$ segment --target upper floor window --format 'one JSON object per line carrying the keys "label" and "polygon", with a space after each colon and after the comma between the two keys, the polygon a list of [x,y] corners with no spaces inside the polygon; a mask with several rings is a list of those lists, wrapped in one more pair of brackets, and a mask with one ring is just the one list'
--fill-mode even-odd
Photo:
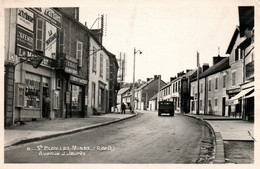
{"label": "upper floor window", "polygon": [[96,72],[97,56],[97,52],[95,47],[93,47],[93,67],[92,65],[93,72]]}
{"label": "upper floor window", "polygon": [[218,106],[218,98],[215,98],[214,101],[215,102],[214,105],[217,106]]}
{"label": "upper floor window", "polygon": [[209,91],[211,91],[211,80],[209,80],[209,85],[208,83],[209,87]]}
{"label": "upper floor window", "polygon": [[215,78],[215,90],[218,90],[218,78]]}
{"label": "upper floor window", "polygon": [[36,50],[44,52],[43,51],[44,49],[43,50],[44,38],[44,20],[39,17],[36,20]]}
{"label": "upper floor window", "polygon": [[106,80],[109,80],[109,60],[107,58],[106,63]]}
{"label": "upper floor window", "polygon": [[226,75],[223,75],[223,88],[226,88]]}
{"label": "upper floor window", "polygon": [[236,84],[236,72],[232,72],[231,77],[232,75],[232,86],[235,86]]}
{"label": "upper floor window", "polygon": [[235,60],[236,62],[239,58],[240,52],[239,53],[239,48],[235,49]]}
{"label": "upper floor window", "polygon": [[83,47],[83,43],[81,42],[77,42],[77,46],[76,57],[78,60],[78,66],[81,67],[82,67],[82,61]]}
{"label": "upper floor window", "polygon": [[201,92],[199,93],[203,93],[203,83],[201,83],[200,90]]}
{"label": "upper floor window", "polygon": [[103,77],[103,56],[104,55],[100,54],[100,77]]}

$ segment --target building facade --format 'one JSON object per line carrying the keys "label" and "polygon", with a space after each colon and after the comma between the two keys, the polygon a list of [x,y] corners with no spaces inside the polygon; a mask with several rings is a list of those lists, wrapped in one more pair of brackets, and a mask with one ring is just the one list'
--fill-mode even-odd
{"label": "building facade", "polygon": [[148,78],[146,83],[141,86],[135,90],[135,109],[140,110],[148,110],[149,108],[149,102],[150,98],[152,98],[158,91],[159,85],[162,86],[166,85],[167,84],[163,81],[161,79],[160,75],[154,75],[154,78]]}
{"label": "building facade", "polygon": [[109,112],[109,75],[110,71],[109,54],[103,47],[100,41],[97,40],[96,37],[90,34],[89,56],[90,60],[89,71],[89,85],[88,94],[89,92],[88,99],[88,111],[91,116],[91,114],[100,113],[105,113]]}
{"label": "building facade", "polygon": [[[43,111],[45,106],[43,100],[43,95],[50,95],[51,98],[54,98],[54,92],[56,89],[56,80],[55,67],[52,65],[57,58],[57,37],[58,33],[61,28],[62,16],[58,11],[52,8],[12,8],[10,9],[5,9],[6,24],[5,31],[6,35],[5,44],[5,78],[5,86],[8,90],[5,94],[5,124],[7,125],[14,124],[15,121],[21,121],[33,119],[42,118],[49,116]],[[50,117],[55,118],[55,109],[59,106],[57,102],[53,101],[51,105]]]}
{"label": "building facade", "polygon": [[58,41],[58,52],[56,66],[56,86],[57,90],[54,93],[54,99],[61,104],[55,109],[55,117],[60,118],[83,117],[87,117],[87,107],[88,105],[85,98],[88,94],[88,82],[89,60],[89,51],[88,53],[89,40],[88,29],[77,20],[77,13],[66,13],[70,8],[61,9],[57,9],[62,15],[62,27],[59,32]]}

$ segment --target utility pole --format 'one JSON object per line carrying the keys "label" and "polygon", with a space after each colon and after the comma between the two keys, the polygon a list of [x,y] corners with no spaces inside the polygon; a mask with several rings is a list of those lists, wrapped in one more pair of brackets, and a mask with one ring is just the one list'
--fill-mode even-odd
{"label": "utility pole", "polygon": [[196,114],[198,115],[200,112],[199,108],[200,106],[199,107],[200,99],[200,93],[199,88],[200,90],[199,81],[199,75],[200,71],[199,73],[200,69],[199,56],[199,54],[197,51],[197,105]]}

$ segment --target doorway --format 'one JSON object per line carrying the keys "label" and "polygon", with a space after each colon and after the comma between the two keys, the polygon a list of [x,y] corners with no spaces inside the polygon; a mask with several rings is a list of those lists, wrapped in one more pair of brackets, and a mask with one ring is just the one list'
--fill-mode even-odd
{"label": "doorway", "polygon": [[222,99],[222,116],[225,116],[225,110],[226,102],[226,98],[224,96]]}

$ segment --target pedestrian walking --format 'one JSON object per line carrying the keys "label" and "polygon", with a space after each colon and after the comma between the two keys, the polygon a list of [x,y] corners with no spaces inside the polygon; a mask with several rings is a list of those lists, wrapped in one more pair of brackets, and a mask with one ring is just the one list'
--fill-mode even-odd
{"label": "pedestrian walking", "polygon": [[123,102],[121,106],[121,110],[122,112],[120,113],[125,114],[125,111],[126,107],[124,103]]}
{"label": "pedestrian walking", "polygon": [[51,119],[50,116],[50,112],[51,102],[51,98],[50,98],[48,93],[46,93],[44,97],[43,95],[43,102],[44,110],[43,108],[45,116],[49,119]]}

